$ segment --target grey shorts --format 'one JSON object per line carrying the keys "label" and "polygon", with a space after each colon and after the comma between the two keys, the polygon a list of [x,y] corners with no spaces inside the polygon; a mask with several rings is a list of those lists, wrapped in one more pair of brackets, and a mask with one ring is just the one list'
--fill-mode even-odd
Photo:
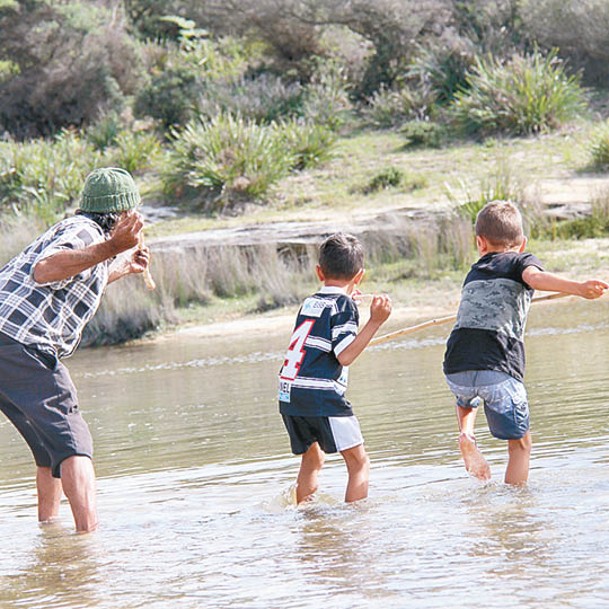
{"label": "grey shorts", "polygon": [[522,438],[527,432],[530,426],[529,408],[524,384],[503,372],[488,370],[468,371],[446,375],[447,384],[457,400],[457,406],[464,408],[474,408],[484,402],[484,409],[490,432],[494,437],[505,440]]}
{"label": "grey shorts", "polygon": [[61,463],[68,457],[80,455],[92,458],[93,452],[92,438],[87,425],[79,411],[76,390],[66,367],[51,355],[44,354],[31,347],[25,346],[0,333],[0,409],[14,425],[24,438],[32,451],[36,464],[41,467],[50,467],[54,477],[61,477]]}

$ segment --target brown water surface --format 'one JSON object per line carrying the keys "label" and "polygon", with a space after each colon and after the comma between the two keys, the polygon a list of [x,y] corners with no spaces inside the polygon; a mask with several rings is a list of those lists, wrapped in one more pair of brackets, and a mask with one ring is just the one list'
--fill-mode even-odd
{"label": "brown water surface", "polygon": [[341,503],[346,474],[340,458],[330,457],[321,477],[322,492],[317,502],[300,510],[291,505],[289,490],[298,469],[276,408],[275,378],[287,340],[286,332],[202,339],[186,334],[131,346],[81,351],[68,362],[95,440],[101,527],[94,535],[74,536],[67,504],[58,524],[41,528],[36,524],[31,459],[22,441],[6,421],[0,422],[0,608],[196,609],[211,608],[265,609],[323,607],[331,609],[372,608],[596,608],[609,604],[609,570],[606,557],[609,544],[609,362],[609,305],[575,301],[567,303],[538,305],[532,312],[527,339],[529,392],[535,443],[530,486],[520,490],[501,484],[506,458],[505,443],[490,438],[482,415],[479,419],[478,442],[491,463],[494,480],[484,486],[467,477],[458,458],[452,401],[440,371],[447,328],[437,328],[368,350],[352,368],[349,395],[360,420],[372,462],[370,499],[352,507]]}

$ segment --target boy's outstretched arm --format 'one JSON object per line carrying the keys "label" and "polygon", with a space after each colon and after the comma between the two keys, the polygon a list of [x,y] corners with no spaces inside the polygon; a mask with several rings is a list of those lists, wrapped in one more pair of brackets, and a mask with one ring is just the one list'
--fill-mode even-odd
{"label": "boy's outstretched arm", "polygon": [[388,295],[375,295],[372,300],[370,307],[370,318],[350,345],[341,352],[337,359],[342,366],[349,366],[363,351],[380,327],[388,318],[391,312],[391,302]]}
{"label": "boy's outstretched arm", "polygon": [[609,288],[609,284],[602,280],[594,279],[580,282],[563,278],[551,273],[541,270],[534,266],[529,266],[524,271],[522,275],[523,280],[532,288],[537,290],[561,292],[576,295],[588,299],[596,299],[603,295],[604,291]]}

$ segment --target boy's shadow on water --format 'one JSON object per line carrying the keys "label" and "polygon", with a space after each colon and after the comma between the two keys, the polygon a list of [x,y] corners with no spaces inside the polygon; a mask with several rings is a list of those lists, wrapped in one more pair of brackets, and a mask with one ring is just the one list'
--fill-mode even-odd
{"label": "boy's shadow on water", "polygon": [[5,607],[19,601],[19,606],[28,607],[70,606],[82,608],[99,606],[100,599],[97,594],[98,589],[99,547],[94,535],[75,535],[59,524],[54,523],[40,526],[40,535],[35,538],[36,545],[32,547],[32,558],[20,573],[3,576],[0,591],[0,606]]}

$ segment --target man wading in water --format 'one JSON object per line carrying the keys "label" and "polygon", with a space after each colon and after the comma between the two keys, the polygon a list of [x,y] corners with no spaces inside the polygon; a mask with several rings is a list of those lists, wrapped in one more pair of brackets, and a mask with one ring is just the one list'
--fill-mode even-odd
{"label": "man wading in water", "polygon": [[29,445],[37,466],[38,520],[45,523],[57,517],[62,491],[69,500],[77,532],[93,531],[97,524],[92,438],[87,425],[80,414],[76,391],[67,369],[59,360],[72,354],[78,345],[84,328],[96,311],[107,284],[132,273],[142,273],[149,266],[148,248],[139,247],[128,257],[115,262],[114,258],[121,253],[136,247],[143,224],[141,216],[133,210],[140,202],[140,194],[130,174],[122,169],[104,168],[93,171],[85,181],[80,208],[74,216],[63,220],[50,228],[0,270],[0,410],[10,419]]}

